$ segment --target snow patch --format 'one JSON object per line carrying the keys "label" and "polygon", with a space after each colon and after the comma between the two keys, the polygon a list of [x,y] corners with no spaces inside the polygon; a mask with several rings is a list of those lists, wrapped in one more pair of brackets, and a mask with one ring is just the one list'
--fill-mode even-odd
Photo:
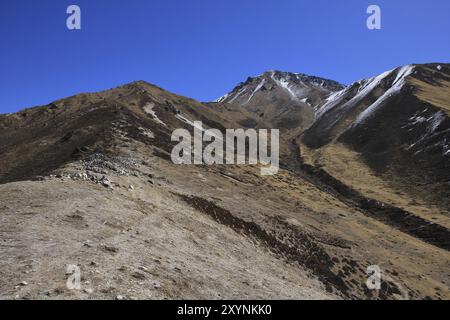
{"label": "snow patch", "polygon": [[[414,116],[409,119],[409,124],[403,128],[412,126],[423,123],[426,124],[426,131],[424,135],[418,140],[406,148],[408,151],[414,147],[428,138],[433,136],[438,128],[447,117],[445,113],[441,110],[426,118],[422,116]],[[449,155],[450,147],[445,139],[444,141],[438,143],[437,145],[442,145],[444,155]],[[423,151],[424,150],[420,150],[415,153]]]}
{"label": "snow patch", "polygon": [[225,101],[230,95],[230,93],[228,93],[223,96],[215,100],[214,102],[220,103]]}
{"label": "snow patch", "polygon": [[167,127],[167,125],[161,120],[160,120],[156,114],[156,112],[152,109],[156,106],[155,105],[154,103],[147,103],[143,108],[145,112],[151,115],[156,122],[162,125]]}
{"label": "snow patch", "polygon": [[302,99],[301,98],[300,102],[310,105],[311,105],[308,101],[308,99],[310,98],[306,97]]}
{"label": "snow patch", "polygon": [[140,127],[138,128],[142,135],[143,135],[151,139],[153,139],[155,137],[153,132],[150,130],[146,129],[142,127]]}
{"label": "snow patch", "polygon": [[246,91],[247,87],[243,87],[229,102],[230,103],[232,103],[234,101]]}
{"label": "snow patch", "polygon": [[265,83],[266,79],[264,77],[263,79],[259,85],[257,86],[248,99],[244,104],[245,105],[249,103],[257,91],[258,91],[262,88]]}
{"label": "snow patch", "polygon": [[181,114],[176,114],[176,116],[175,117],[182,121],[191,125],[192,126],[194,126],[194,122],[190,120]]}
{"label": "snow patch", "polygon": [[358,103],[362,100],[376,88],[381,82],[384,79],[388,76],[394,71],[392,70],[388,71],[387,71],[376,77],[374,77],[362,82],[362,86],[359,88],[358,93],[349,103],[354,104]]}
{"label": "snow patch", "polygon": [[394,69],[385,72],[375,77],[370,78],[366,80],[361,80],[346,88],[340,91],[333,93],[329,96],[324,104],[315,110],[315,118],[316,120],[320,118],[330,110],[337,106],[344,94],[348,92],[349,89],[353,87],[357,84],[359,87],[357,94],[350,100],[343,105],[344,108],[355,105],[361,101],[371,93],[381,82],[384,79],[391,74],[394,70]]}
{"label": "snow patch", "polygon": [[348,88],[343,89],[343,90],[336,92],[333,93],[328,96],[325,102],[322,106],[316,107],[315,112],[315,118],[318,119],[331,109],[335,107],[339,101],[342,96],[348,91]]}
{"label": "snow patch", "polygon": [[409,119],[412,125],[414,125],[422,123],[428,120],[424,117],[422,116],[418,116],[416,117],[412,117]]}
{"label": "snow patch", "polygon": [[281,87],[287,91],[294,99],[297,99],[297,95],[293,92],[291,88],[289,87],[290,83],[287,79],[283,78],[277,79],[275,77],[275,72],[272,72],[271,74],[271,78]]}
{"label": "snow patch", "polygon": [[427,119],[430,124],[429,131],[430,134],[435,132],[436,130],[440,125],[446,118],[446,114],[443,111],[439,111],[436,113],[428,119]]}
{"label": "snow patch", "polygon": [[[382,104],[384,102],[389,98],[399,93],[405,83],[405,79],[414,71],[414,66],[408,65],[399,69],[396,77],[390,89],[385,92],[380,98],[367,108],[359,115],[351,127],[356,126],[362,123],[375,113],[375,112]],[[383,77],[373,81],[374,83],[378,81],[378,83],[387,76],[386,72]],[[372,83],[366,87],[371,87],[370,92],[376,87]],[[387,73],[390,74],[391,72]]]}

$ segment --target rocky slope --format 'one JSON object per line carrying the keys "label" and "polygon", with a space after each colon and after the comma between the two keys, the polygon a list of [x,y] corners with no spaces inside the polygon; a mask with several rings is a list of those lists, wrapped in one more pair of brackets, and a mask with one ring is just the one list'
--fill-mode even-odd
{"label": "rocky slope", "polygon": [[[450,66],[446,64],[428,64],[426,65],[410,65],[394,69],[373,78],[357,82],[347,88],[328,97],[327,101],[316,109],[316,119],[311,127],[305,132],[300,140],[304,145],[303,151],[306,157],[308,153],[318,160],[320,152],[333,156],[325,150],[334,149],[346,150],[361,159],[360,164],[379,178],[388,182],[392,188],[405,193],[417,202],[424,202],[427,206],[439,211],[448,219],[450,204],[450,82]],[[359,184],[371,185],[367,181]]]}
{"label": "rocky slope", "polygon": [[[286,75],[268,73],[268,84],[276,87],[257,90],[252,98],[233,95],[215,103],[204,104],[171,93],[141,81],[102,92],[78,95],[43,106],[0,117],[0,298],[72,299],[79,298],[122,299],[200,298],[213,299],[230,298],[343,299],[356,298],[369,299],[448,298],[449,232],[442,215],[429,212],[435,208],[423,202],[411,207],[403,207],[397,198],[407,200],[407,195],[399,195],[393,200],[385,199],[392,189],[350,145],[328,139],[324,145],[311,145],[307,137],[323,118],[317,114],[325,99],[341,88],[338,84],[294,75],[299,87],[278,85]],[[192,130],[193,120],[202,120],[205,126],[218,129],[275,126],[282,123],[282,117],[261,115],[258,109],[242,106],[242,101],[265,100],[264,91],[278,93],[268,100],[266,108],[276,110],[268,101],[288,100],[298,107],[308,109],[309,119],[303,125],[312,125],[301,141],[282,138],[283,150],[282,168],[276,176],[261,176],[259,166],[198,166],[173,164],[169,156],[173,145],[169,137],[176,127]],[[383,270],[381,290],[368,290],[366,268],[376,264]],[[68,290],[66,265],[77,265],[81,268],[82,282],[81,290]],[[364,182],[338,173],[343,172],[340,160],[358,172],[349,176],[365,177],[378,191],[372,195],[358,187]],[[427,96],[430,104],[443,105],[447,100],[437,95]],[[288,123],[285,130],[292,134],[304,131]],[[432,73],[428,85],[438,90]],[[310,96],[300,92],[307,81]],[[337,152],[336,157],[329,157],[327,152]]]}
{"label": "rocky slope", "polygon": [[334,81],[298,73],[293,73],[277,71],[268,71],[256,77],[249,78],[234,88],[231,92],[220,98],[216,101],[232,104],[236,104],[256,114],[264,121],[274,128],[279,128],[285,131],[292,129],[305,128],[309,126],[314,118],[314,108],[323,101],[323,99],[331,93],[341,90],[344,86]]}

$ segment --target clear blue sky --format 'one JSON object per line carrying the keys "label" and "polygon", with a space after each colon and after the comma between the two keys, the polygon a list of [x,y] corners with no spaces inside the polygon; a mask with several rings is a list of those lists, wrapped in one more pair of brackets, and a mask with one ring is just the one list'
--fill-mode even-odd
{"label": "clear blue sky", "polygon": [[[27,107],[45,104],[57,99],[82,92],[91,92],[113,87],[136,80],[145,80],[177,93],[205,101],[213,100],[225,93],[247,77],[272,69],[305,73],[326,77],[347,84],[403,64],[429,62],[450,62],[450,0],[344,0],[74,0],[11,0],[0,2],[0,113],[12,112]],[[383,17],[381,31],[369,31],[366,27],[366,10],[369,4],[381,5]],[[66,9],[69,4],[78,4],[82,10],[82,31],[69,31],[66,27]]]}

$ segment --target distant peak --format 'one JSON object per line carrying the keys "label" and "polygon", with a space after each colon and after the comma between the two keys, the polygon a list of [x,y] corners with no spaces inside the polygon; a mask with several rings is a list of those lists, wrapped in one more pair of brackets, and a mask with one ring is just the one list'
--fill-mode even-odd
{"label": "distant peak", "polygon": [[138,81],[134,81],[129,84],[140,85],[150,85],[149,83],[143,80],[136,80]]}
{"label": "distant peak", "polygon": [[[315,91],[328,93],[341,90],[346,87],[335,81],[302,73],[298,73],[276,70],[268,70],[257,76],[252,77],[248,77],[245,81],[240,83],[230,92],[215,101],[217,102],[238,103],[238,104],[247,105],[258,95],[264,94],[269,99],[277,98],[278,95],[287,95],[293,100],[302,102],[307,101],[310,95]],[[276,91],[280,93],[277,94],[273,93]]]}

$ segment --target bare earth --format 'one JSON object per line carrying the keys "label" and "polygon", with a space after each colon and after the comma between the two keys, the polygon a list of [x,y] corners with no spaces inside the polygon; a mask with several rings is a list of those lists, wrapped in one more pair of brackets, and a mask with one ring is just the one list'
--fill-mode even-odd
{"label": "bare earth", "polygon": [[[137,82],[114,89],[94,94],[84,94],[57,101],[47,106],[28,109],[12,115],[0,115],[0,299],[450,299],[450,241],[448,199],[438,199],[447,191],[444,166],[433,168],[442,173],[434,183],[433,171],[427,177],[433,184],[417,184],[415,179],[405,180],[396,168],[379,173],[376,169],[378,164],[335,137],[319,148],[308,147],[295,137],[299,132],[289,127],[281,142],[281,168],[276,176],[261,176],[259,166],[236,166],[174,165],[170,158],[170,134],[176,128],[192,129],[192,120],[202,120],[205,126],[220,129],[245,127],[264,128],[269,120],[232,103],[203,104],[142,82]],[[376,265],[382,270],[380,290],[369,290],[367,269]],[[73,275],[66,268],[76,265],[81,270],[81,288],[73,290],[66,285]],[[448,105],[445,98],[430,98],[436,87],[432,82],[431,89],[423,83],[421,95],[437,105]],[[448,165],[448,159],[429,151],[421,160]],[[447,138],[449,121],[445,117],[436,136],[441,140]],[[421,172],[411,157],[410,161],[414,172]],[[324,133],[319,126],[307,134]],[[290,120],[289,114],[284,114],[280,122]],[[259,81],[249,81],[248,86],[255,86]],[[406,156],[395,153],[396,161]],[[423,107],[415,97],[416,108]],[[298,106],[308,106],[307,100]],[[417,133],[427,128],[417,127]]]}

